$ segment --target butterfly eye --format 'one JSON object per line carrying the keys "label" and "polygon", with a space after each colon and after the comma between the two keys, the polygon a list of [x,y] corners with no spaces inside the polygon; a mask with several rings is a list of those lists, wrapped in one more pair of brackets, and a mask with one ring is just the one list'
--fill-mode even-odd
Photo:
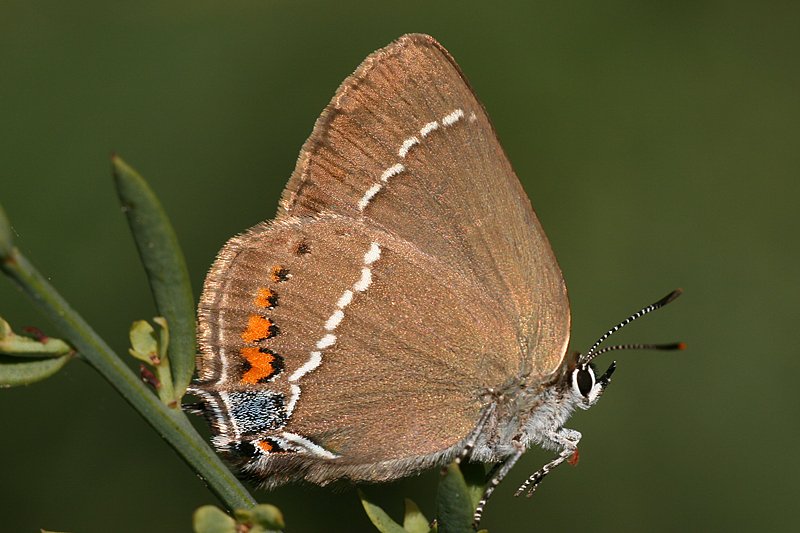
{"label": "butterfly eye", "polygon": [[583,396],[587,398],[589,397],[590,392],[594,386],[596,381],[593,369],[588,365],[579,365],[573,372],[573,388]]}

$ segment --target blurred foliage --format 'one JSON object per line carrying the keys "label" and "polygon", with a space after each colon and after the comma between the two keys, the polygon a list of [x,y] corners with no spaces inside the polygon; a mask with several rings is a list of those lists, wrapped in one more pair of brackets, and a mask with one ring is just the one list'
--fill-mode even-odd
{"label": "blurred foliage", "polygon": [[274,506],[266,504],[260,504],[248,510],[236,510],[235,518],[230,516],[220,509],[211,505],[202,506],[195,511],[193,519],[193,528],[195,533],[268,533],[280,531],[286,526],[282,514],[279,509]]}

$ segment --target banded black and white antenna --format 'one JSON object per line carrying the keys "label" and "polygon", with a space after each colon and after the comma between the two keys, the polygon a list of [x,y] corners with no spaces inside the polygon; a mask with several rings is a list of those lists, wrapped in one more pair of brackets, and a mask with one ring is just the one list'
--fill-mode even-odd
{"label": "banded black and white antenna", "polygon": [[612,335],[627,325],[639,318],[651,312],[661,308],[673,301],[683,293],[682,289],[676,289],[656,302],[645,307],[628,317],[610,329],[595,342],[590,349],[580,356],[579,361],[579,365],[585,366],[598,356],[609,351],[624,350],[682,350],[686,348],[686,343],[650,344],[626,344],[609,346],[598,350],[601,344]]}

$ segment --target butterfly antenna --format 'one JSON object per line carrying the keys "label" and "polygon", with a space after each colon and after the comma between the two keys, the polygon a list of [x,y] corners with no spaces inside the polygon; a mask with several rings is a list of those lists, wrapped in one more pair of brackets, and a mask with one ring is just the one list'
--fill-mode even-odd
{"label": "butterfly antenna", "polygon": [[670,303],[683,293],[682,289],[676,289],[656,302],[641,309],[610,329],[598,339],[590,349],[581,356],[580,360],[580,364],[587,364],[596,357],[601,354],[609,351],[633,349],[678,350],[686,349],[685,343],[658,344],[628,344],[611,346],[598,350],[600,345],[613,334],[635,320]]}

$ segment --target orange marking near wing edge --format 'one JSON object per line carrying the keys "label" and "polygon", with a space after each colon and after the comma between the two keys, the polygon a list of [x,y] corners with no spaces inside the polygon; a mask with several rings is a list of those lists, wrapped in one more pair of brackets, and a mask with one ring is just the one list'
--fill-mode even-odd
{"label": "orange marking near wing edge", "polygon": [[248,324],[246,330],[241,334],[241,338],[246,342],[251,343],[262,339],[266,339],[272,337],[274,333],[273,329],[275,324],[269,319],[259,315],[251,315],[248,319]]}
{"label": "orange marking near wing edge", "polygon": [[255,299],[254,300],[254,304],[259,307],[266,308],[270,308],[276,306],[277,297],[276,293],[268,288],[260,288]]}
{"label": "orange marking near wing edge", "polygon": [[258,443],[258,447],[265,452],[268,453],[272,452],[273,448],[272,444],[270,442],[266,441],[261,441]]}
{"label": "orange marking near wing edge", "polygon": [[241,355],[247,360],[251,367],[242,377],[241,382],[248,384],[256,384],[264,378],[268,378],[276,373],[278,369],[274,364],[276,358],[273,354],[261,352],[258,347],[245,347],[241,349]]}
{"label": "orange marking near wing edge", "polygon": [[276,283],[285,281],[288,277],[288,272],[282,265],[276,265],[271,268],[270,274],[271,280]]}

